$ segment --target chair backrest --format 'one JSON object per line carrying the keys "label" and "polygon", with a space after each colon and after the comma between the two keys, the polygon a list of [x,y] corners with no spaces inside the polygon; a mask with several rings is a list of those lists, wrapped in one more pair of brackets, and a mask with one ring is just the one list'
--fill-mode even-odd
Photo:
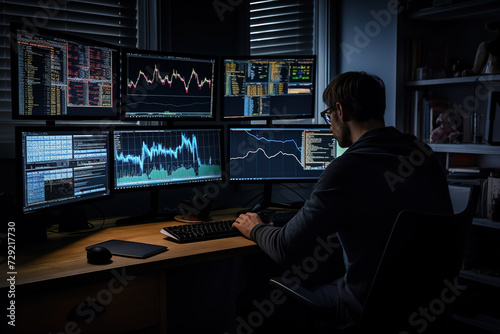
{"label": "chair backrest", "polygon": [[465,186],[449,185],[449,191],[454,211],[454,213],[458,213],[464,211],[469,204],[469,203],[473,204],[475,203],[475,199],[473,196],[477,190],[477,187],[471,186]]}
{"label": "chair backrest", "polygon": [[385,333],[414,333],[424,331],[431,333],[429,329],[442,325],[440,316],[446,314],[446,310],[457,291],[454,287],[464,256],[466,243],[473,217],[474,209],[474,201],[469,201],[465,209],[458,213],[448,215],[440,214],[433,214],[411,211],[402,211],[397,217],[366,301],[362,318],[362,323],[371,328],[380,328]]}

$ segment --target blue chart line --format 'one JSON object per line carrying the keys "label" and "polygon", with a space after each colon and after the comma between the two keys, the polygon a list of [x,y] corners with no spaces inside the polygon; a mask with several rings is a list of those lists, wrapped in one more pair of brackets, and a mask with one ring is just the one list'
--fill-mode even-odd
{"label": "blue chart line", "polygon": [[193,129],[191,130],[153,130],[149,131],[133,130],[118,130],[114,133],[115,157],[115,177],[114,175],[116,189],[123,189],[133,187],[161,186],[180,183],[199,182],[210,179],[221,179],[220,130],[216,129],[203,130]]}
{"label": "blue chart line", "polygon": [[157,144],[153,142],[150,149],[148,146],[143,140],[142,145],[142,151],[140,156],[128,154],[124,156],[123,152],[122,152],[116,156],[116,160],[124,163],[129,162],[134,164],[139,165],[142,173],[144,172],[144,162],[148,157],[151,162],[155,156],[160,156],[160,155],[173,157],[177,159],[179,154],[183,149],[187,148],[191,153],[193,158],[193,162],[197,161],[199,166],[201,166],[201,162],[198,151],[198,146],[196,136],[192,135],[191,139],[187,138],[182,132],[181,137],[182,143],[174,149],[164,147],[161,143]]}
{"label": "blue chart line", "polygon": [[255,138],[259,141],[262,140],[264,140],[268,142],[273,142],[284,143],[293,142],[299,152],[302,152],[302,148],[298,145],[296,141],[292,139],[286,140],[274,140],[263,137],[260,137],[256,135],[252,134],[248,131],[245,131],[247,134]]}
{"label": "blue chart line", "polygon": [[[317,179],[323,170],[309,168],[309,164],[306,159],[304,153],[309,151],[310,144],[306,136],[308,129],[304,128],[287,128],[283,129],[275,128],[255,128],[251,129],[241,128],[231,128],[229,132],[229,141],[230,145],[229,150],[229,167],[231,171],[230,178],[234,180],[310,180]],[[322,138],[314,138],[317,140]]]}

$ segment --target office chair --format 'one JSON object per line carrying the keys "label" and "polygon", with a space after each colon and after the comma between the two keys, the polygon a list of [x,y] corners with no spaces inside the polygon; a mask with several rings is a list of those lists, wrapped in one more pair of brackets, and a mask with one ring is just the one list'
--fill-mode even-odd
{"label": "office chair", "polygon": [[269,281],[271,285],[280,289],[288,296],[305,306],[308,312],[310,331],[347,334],[370,333],[378,332],[385,333],[447,333],[451,315],[450,306],[461,292],[456,286],[458,274],[462,266],[467,240],[474,214],[476,189],[469,188],[469,195],[465,205],[454,205],[454,214],[434,214],[412,211],[402,211],[397,217],[366,299],[360,321],[342,328],[332,328],[334,307],[310,290],[280,278],[274,278]]}

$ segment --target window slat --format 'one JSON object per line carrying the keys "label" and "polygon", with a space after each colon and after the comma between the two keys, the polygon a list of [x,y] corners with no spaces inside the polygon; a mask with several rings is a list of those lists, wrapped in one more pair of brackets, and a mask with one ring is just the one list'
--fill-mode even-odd
{"label": "window slat", "polygon": [[270,32],[280,32],[287,35],[297,34],[301,34],[304,29],[311,29],[314,27],[307,25],[299,24],[299,25],[291,23],[283,23],[281,24],[276,24],[261,26],[255,28],[251,28],[251,39],[255,35]]}
{"label": "window slat", "polygon": [[307,5],[300,1],[281,1],[277,0],[277,1],[262,2],[258,1],[251,1],[250,6],[250,12],[253,13],[262,12],[266,12],[274,10],[284,11],[288,9],[302,6]]}
{"label": "window slat", "polygon": [[[307,43],[313,44],[310,40],[309,36],[286,36],[288,37],[283,37],[278,40],[280,41],[275,44],[276,45],[284,45],[294,43],[298,43],[302,44]],[[265,38],[261,39],[256,39],[251,41],[255,46],[256,47],[262,46],[266,46],[272,38]]]}
{"label": "window slat", "polygon": [[296,13],[306,14],[312,11],[311,7],[307,5],[300,5],[302,6],[298,6],[286,8],[276,8],[258,12],[256,10],[255,12],[251,11],[252,15],[251,14],[251,19],[259,19],[267,17],[274,17],[283,15],[298,14]]}
{"label": "window slat", "polygon": [[[44,1],[24,0],[2,0],[2,4],[5,6],[12,6],[18,8],[38,8],[38,10],[43,11],[50,12],[56,10],[63,10],[67,8],[73,8],[78,7],[82,9],[82,11],[92,11],[97,7],[115,9],[130,10],[134,11],[135,7],[135,1],[111,1],[107,0],[103,1],[97,0],[74,0],[68,1],[64,4],[60,4],[59,1],[54,1],[51,6],[44,6]],[[50,0],[45,2],[50,5]]]}

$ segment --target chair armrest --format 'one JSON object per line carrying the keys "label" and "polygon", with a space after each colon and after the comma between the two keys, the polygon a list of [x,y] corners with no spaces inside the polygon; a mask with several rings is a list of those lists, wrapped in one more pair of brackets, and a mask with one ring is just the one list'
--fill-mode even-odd
{"label": "chair armrest", "polygon": [[281,277],[276,277],[269,280],[269,285],[276,287],[282,291],[288,296],[292,298],[306,306],[310,308],[325,314],[330,313],[336,307],[329,300],[323,297],[318,295],[311,291],[301,286],[290,280],[284,279]]}

